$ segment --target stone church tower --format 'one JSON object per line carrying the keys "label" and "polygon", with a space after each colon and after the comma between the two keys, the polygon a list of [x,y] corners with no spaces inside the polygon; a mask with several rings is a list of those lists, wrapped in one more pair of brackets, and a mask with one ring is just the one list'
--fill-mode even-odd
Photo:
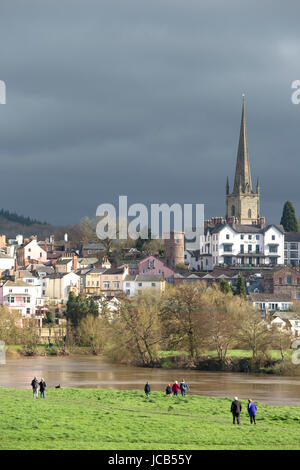
{"label": "stone church tower", "polygon": [[227,177],[226,190],[226,220],[229,221],[234,219],[241,224],[257,224],[260,217],[260,186],[259,179],[257,179],[256,192],[253,191],[251,173],[249,160],[246,130],[245,107],[245,100],[243,95],[242,113],[240,134],[236,165],[235,177],[233,190],[231,194],[229,192],[229,182]]}

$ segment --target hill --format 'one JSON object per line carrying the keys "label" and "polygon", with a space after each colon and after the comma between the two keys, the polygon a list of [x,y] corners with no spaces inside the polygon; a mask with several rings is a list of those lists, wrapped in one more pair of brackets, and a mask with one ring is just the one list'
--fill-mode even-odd
{"label": "hill", "polygon": [[14,213],[4,209],[0,209],[0,234],[5,234],[7,238],[13,238],[20,233],[24,235],[24,236],[37,235],[40,240],[52,234],[56,235],[60,235],[63,230],[59,227],[54,226],[45,222],[42,222],[35,219]]}

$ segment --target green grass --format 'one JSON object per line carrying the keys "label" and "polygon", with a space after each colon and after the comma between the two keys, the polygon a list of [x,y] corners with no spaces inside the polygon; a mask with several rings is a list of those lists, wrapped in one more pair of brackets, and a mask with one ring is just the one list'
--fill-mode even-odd
{"label": "green grass", "polygon": [[[232,349],[227,351],[227,356],[231,358],[252,358],[252,353],[250,350]],[[183,355],[181,354],[187,355],[187,352],[183,351],[160,351],[158,355],[162,358],[172,356]],[[201,353],[202,356],[217,357],[218,354],[216,350],[206,350]],[[272,359],[281,359],[281,354],[279,350],[271,350],[267,353],[269,353]],[[290,357],[294,351],[291,350],[285,350],[285,357]]]}
{"label": "green grass", "polygon": [[300,449],[299,433],[300,429],[300,407],[277,407],[258,404],[257,426],[250,425],[246,410],[246,402],[242,401],[243,407],[240,426],[233,426],[230,411],[230,399],[211,398],[190,395],[186,397],[170,398],[159,392],[152,392],[147,400],[141,391],[128,391],[89,389],[55,389],[47,390],[45,400],[32,398],[32,390],[10,389],[0,388],[0,449],[105,449],[109,450],[140,449],[152,450],[219,449]]}

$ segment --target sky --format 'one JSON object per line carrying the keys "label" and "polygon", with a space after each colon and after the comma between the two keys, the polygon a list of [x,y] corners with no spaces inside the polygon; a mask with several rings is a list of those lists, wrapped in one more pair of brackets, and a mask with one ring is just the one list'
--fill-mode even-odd
{"label": "sky", "polygon": [[246,114],[249,152],[253,183],[259,175],[261,184],[261,212],[269,223],[279,223],[284,202],[291,199],[300,218],[299,154],[300,105],[293,105],[291,83],[300,78],[300,5],[298,1],[212,0],[28,0],[1,0],[0,33],[0,79],[6,83],[6,105],[0,104],[0,207],[58,225],[73,224],[85,216],[94,216],[98,205],[104,203],[116,204],[120,195],[128,195],[128,203],[190,203],[205,204],[205,217],[225,216],[225,184],[228,175],[231,189],[233,183],[241,117],[242,93],[246,93]]}

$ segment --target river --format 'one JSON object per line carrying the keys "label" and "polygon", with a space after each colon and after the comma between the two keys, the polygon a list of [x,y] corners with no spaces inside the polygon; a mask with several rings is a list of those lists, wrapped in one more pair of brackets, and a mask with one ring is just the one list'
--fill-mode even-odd
{"label": "river", "polygon": [[213,372],[173,369],[149,369],[115,364],[111,364],[98,357],[38,357],[35,358],[7,359],[6,364],[0,366],[0,386],[30,389],[30,383],[34,375],[44,378],[48,388],[59,384],[63,387],[106,388],[123,389],[121,390],[138,389],[143,390],[145,382],[149,381],[152,390],[164,391],[167,384],[184,378],[189,385],[191,393],[201,395],[217,397],[227,397],[231,398],[235,396],[244,399],[250,398],[267,404],[278,405],[291,405],[300,406],[300,377],[286,377],[256,374]]}

